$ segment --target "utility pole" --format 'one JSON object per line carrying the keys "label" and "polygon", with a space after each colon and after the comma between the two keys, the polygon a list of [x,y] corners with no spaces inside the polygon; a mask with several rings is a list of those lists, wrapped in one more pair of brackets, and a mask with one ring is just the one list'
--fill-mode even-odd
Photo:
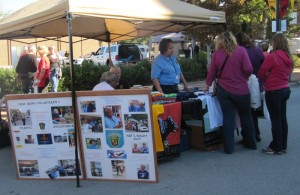
{"label": "utility pole", "polygon": [[281,30],[281,25],[280,10],[280,0],[276,0],[276,32],[280,32]]}

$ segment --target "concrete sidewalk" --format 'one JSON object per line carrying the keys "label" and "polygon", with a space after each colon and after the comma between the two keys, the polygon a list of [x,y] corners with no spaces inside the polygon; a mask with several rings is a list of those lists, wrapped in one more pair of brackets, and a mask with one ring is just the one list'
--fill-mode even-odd
{"label": "concrete sidewalk", "polygon": [[300,193],[300,171],[299,167],[300,161],[300,135],[299,128],[300,124],[299,115],[300,106],[299,102],[300,90],[299,84],[291,87],[292,93],[288,105],[289,138],[287,154],[275,156],[263,154],[260,149],[267,146],[271,139],[270,121],[263,119],[259,119],[259,124],[262,135],[262,140],[258,145],[258,149],[254,151],[246,149],[237,142],[242,138],[236,136],[235,152],[230,155],[224,154],[223,149],[219,149],[214,151],[187,150],[178,158],[158,163],[158,169],[159,183],[144,183],[121,182],[105,181],[80,181],[81,187],[76,188],[76,181],[72,180],[65,181],[59,180],[16,180],[16,171],[14,163],[12,151],[10,147],[0,149],[1,158],[0,159],[0,183],[1,195],[37,195],[46,193],[50,195],[72,194],[75,195],[87,194],[91,195],[96,194],[144,194],[171,194],[176,195],[189,194],[220,194],[224,195],[241,194],[256,194],[260,195],[270,194],[274,195],[287,194],[295,195]]}

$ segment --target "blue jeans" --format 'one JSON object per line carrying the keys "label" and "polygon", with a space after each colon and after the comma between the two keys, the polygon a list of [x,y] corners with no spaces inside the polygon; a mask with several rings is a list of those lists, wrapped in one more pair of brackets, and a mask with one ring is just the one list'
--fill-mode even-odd
{"label": "blue jeans", "polygon": [[51,91],[49,92],[57,92],[57,90],[59,83],[58,75],[55,70],[55,69],[51,71],[50,72],[50,81],[52,85]]}
{"label": "blue jeans", "polygon": [[223,125],[224,147],[225,153],[231,154],[234,150],[234,130],[236,125],[235,119],[236,111],[238,112],[240,119],[241,124],[243,131],[243,142],[245,146],[252,149],[256,149],[255,132],[252,118],[251,114],[250,101],[250,94],[242,95],[235,95],[225,90],[220,86],[218,86],[217,93],[217,97],[219,101],[223,114]]}
{"label": "blue jeans", "polygon": [[271,120],[272,136],[273,139],[269,145],[269,146],[272,150],[277,151],[286,150],[287,148],[288,125],[287,121],[286,112],[286,108],[287,100],[289,99],[291,92],[289,88],[284,88],[282,89],[270,91],[266,91],[266,102],[267,106],[270,116]]}

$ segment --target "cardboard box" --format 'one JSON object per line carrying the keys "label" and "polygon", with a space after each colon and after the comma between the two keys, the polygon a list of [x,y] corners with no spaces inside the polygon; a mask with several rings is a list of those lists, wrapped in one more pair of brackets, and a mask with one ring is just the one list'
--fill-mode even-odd
{"label": "cardboard box", "polygon": [[222,147],[222,134],[221,129],[217,129],[212,132],[206,133],[204,133],[204,130],[202,120],[189,120],[191,121],[186,121],[186,123],[189,128],[189,135],[190,147],[194,149],[207,150],[214,150],[218,148]]}

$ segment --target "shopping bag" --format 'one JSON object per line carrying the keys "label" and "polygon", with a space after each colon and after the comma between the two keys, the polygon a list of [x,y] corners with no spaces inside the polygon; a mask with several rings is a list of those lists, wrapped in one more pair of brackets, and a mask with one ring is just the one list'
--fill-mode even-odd
{"label": "shopping bag", "polygon": [[250,91],[251,107],[252,108],[259,108],[261,105],[261,95],[259,85],[258,79],[254,74],[250,74],[252,75],[250,76],[248,82],[248,86]]}

